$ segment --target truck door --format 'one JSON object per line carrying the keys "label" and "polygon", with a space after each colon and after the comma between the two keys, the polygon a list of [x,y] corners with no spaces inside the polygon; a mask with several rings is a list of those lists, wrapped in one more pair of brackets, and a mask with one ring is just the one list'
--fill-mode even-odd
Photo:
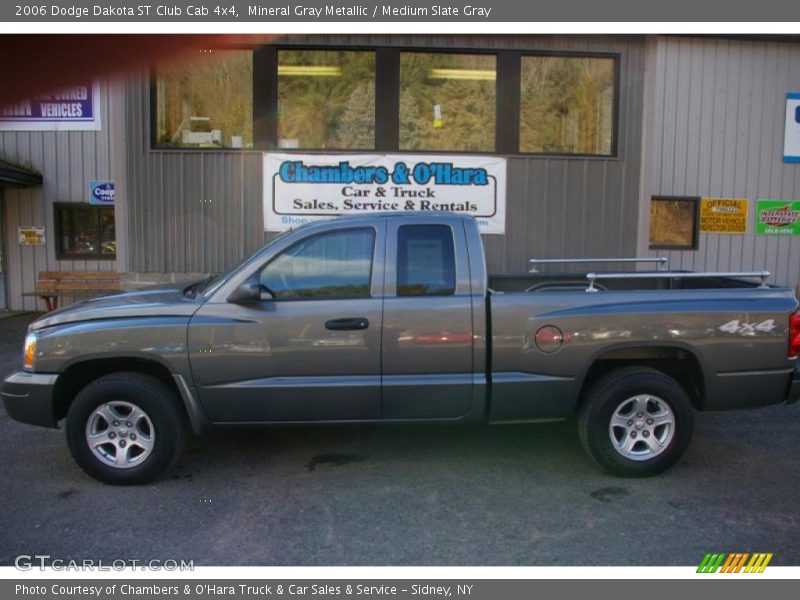
{"label": "truck door", "polygon": [[384,318],[382,353],[383,418],[388,419],[456,418],[467,414],[472,402],[473,344],[472,305],[465,234],[461,220],[439,216],[429,219],[388,218],[385,279]]}
{"label": "truck door", "polygon": [[333,229],[311,234],[290,246],[256,270],[253,275],[271,294],[263,295],[261,303],[235,304],[220,300],[207,302],[193,317],[189,329],[189,345],[192,370],[204,407],[213,421],[222,422],[355,420],[380,419],[380,338],[382,311],[384,220],[378,220],[376,225]]}

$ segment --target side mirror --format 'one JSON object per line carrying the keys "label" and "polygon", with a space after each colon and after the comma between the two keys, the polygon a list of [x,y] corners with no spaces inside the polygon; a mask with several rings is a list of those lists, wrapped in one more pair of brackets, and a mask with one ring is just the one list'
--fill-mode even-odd
{"label": "side mirror", "polygon": [[261,287],[259,281],[250,279],[244,282],[237,287],[230,295],[227,300],[229,303],[244,304],[248,304],[260,302],[262,298],[261,295]]}

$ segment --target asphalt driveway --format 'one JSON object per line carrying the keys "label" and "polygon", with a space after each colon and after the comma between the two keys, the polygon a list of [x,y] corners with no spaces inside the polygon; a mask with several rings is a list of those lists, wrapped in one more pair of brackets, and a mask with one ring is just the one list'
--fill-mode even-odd
{"label": "asphalt driveway", "polygon": [[[430,426],[319,427],[229,431],[194,440],[175,471],[152,485],[123,488],[101,485],[82,473],[68,454],[63,432],[17,424],[0,412],[0,564],[11,564],[18,554],[45,554],[64,559],[193,559],[197,565],[693,565],[708,551],[774,551],[773,564],[800,565],[800,404],[752,411],[699,415],[694,441],[684,459],[669,472],[652,479],[630,480],[607,476],[598,471],[579,445],[572,423],[486,427]],[[0,370],[4,375],[17,367],[29,315],[0,320]]]}

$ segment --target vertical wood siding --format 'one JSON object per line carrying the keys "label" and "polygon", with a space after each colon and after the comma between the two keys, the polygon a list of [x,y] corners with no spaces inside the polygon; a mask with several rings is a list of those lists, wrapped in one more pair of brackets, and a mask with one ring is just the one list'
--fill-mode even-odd
{"label": "vertical wood siding", "polygon": [[743,197],[749,198],[748,234],[744,235],[700,234],[698,251],[653,251],[649,253],[668,256],[672,268],[699,270],[732,270],[767,269],[773,273],[772,282],[793,286],[800,284],[800,236],[755,236],[755,205],[758,198],[800,201],[800,165],[782,163],[786,92],[800,91],[800,44],[783,42],[684,38],[658,38],[655,57],[652,147],[652,195]]}
{"label": "vertical wood siding", "polygon": [[[376,36],[293,36],[290,42],[303,45],[386,45],[440,48],[502,48],[620,53],[619,156],[611,159],[577,158],[509,157],[508,180],[506,234],[485,236],[489,268],[493,272],[524,271],[529,258],[632,255],[635,251],[639,190],[644,39],[636,36]],[[268,239],[263,231],[262,154],[244,151],[163,151],[150,149],[149,81],[146,73],[128,80],[127,111],[130,270],[142,272],[214,272],[227,268]]]}
{"label": "vertical wood siding", "polygon": [[[23,297],[22,293],[34,291],[38,272],[44,270],[115,270],[118,264],[123,265],[126,240],[124,216],[125,191],[124,187],[125,155],[123,120],[125,87],[121,80],[101,83],[100,110],[102,130],[96,131],[38,131],[0,132],[0,157],[8,161],[32,168],[43,174],[43,184],[39,187],[4,190],[3,206],[5,279],[9,308],[13,310],[44,310],[43,302],[35,297]],[[54,202],[87,202],[89,183],[91,179],[111,179],[117,181],[117,196],[116,219],[119,244],[117,260],[57,260],[55,254]],[[45,225],[47,246],[19,246],[17,228],[21,225]]]}

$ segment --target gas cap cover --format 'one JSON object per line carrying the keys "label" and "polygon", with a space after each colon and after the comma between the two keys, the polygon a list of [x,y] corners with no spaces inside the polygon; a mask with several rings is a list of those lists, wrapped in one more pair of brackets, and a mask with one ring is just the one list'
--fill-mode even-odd
{"label": "gas cap cover", "polygon": [[542,326],[536,333],[535,338],[535,343],[538,349],[543,352],[549,354],[557,352],[563,344],[564,338],[562,331],[557,326]]}

